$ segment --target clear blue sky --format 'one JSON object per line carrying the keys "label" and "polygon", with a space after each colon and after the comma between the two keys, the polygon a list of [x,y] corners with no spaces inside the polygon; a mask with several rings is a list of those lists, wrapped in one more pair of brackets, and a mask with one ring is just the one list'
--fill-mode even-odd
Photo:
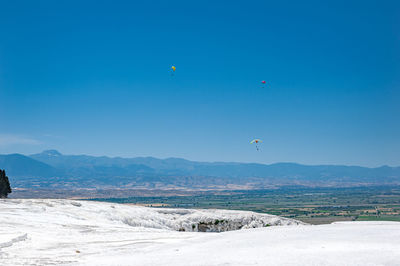
{"label": "clear blue sky", "polygon": [[[33,153],[52,148],[67,154],[85,154],[132,157],[136,156],[175,157],[204,161],[293,162],[312,164],[337,164],[375,166],[386,164],[400,166],[400,1],[1,1],[0,6],[0,153]],[[254,138],[264,139],[259,153],[248,142]],[[177,67],[175,77],[170,76],[171,64]],[[262,89],[260,80],[267,80],[267,86]]]}

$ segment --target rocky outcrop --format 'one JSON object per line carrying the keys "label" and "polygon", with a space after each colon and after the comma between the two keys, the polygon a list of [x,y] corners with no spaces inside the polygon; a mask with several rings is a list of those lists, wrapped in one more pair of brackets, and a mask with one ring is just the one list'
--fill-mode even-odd
{"label": "rocky outcrop", "polygon": [[257,213],[248,211],[220,210],[212,209],[170,209],[164,208],[166,209],[155,209],[155,211],[165,217],[169,217],[175,222],[169,225],[172,230],[191,232],[223,232],[244,229],[274,226],[306,225],[303,222],[292,219],[266,214]]}

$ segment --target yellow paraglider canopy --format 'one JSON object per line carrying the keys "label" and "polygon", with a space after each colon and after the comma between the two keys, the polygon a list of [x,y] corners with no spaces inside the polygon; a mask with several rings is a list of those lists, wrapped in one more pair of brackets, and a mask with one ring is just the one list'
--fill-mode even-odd
{"label": "yellow paraglider canopy", "polygon": [[173,66],[171,67],[172,71],[174,71],[175,73],[176,68],[177,67]]}

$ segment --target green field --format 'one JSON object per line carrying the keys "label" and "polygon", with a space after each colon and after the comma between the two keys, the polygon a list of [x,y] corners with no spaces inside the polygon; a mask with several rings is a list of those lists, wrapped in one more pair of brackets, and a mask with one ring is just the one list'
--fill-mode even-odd
{"label": "green field", "polygon": [[296,188],[284,188],[272,190],[206,192],[192,196],[142,197],[95,199],[96,200],[120,203],[128,203],[154,207],[193,208],[210,208],[223,209],[246,210],[263,213],[267,213],[300,220],[314,224],[319,224],[330,223],[336,221],[400,221],[400,187],[370,187],[348,188]]}

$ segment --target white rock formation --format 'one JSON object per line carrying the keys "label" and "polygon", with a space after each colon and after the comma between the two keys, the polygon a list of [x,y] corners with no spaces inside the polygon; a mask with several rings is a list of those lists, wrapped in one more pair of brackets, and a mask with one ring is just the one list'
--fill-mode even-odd
{"label": "white rock formation", "polygon": [[[352,222],[318,226],[304,225],[296,221],[275,216],[236,211],[212,210],[158,209],[98,202],[59,200],[6,200],[0,200],[0,265],[186,265],[400,265],[400,223],[390,222]],[[219,233],[209,233],[187,232],[193,230],[224,231],[241,228],[255,228]]]}

